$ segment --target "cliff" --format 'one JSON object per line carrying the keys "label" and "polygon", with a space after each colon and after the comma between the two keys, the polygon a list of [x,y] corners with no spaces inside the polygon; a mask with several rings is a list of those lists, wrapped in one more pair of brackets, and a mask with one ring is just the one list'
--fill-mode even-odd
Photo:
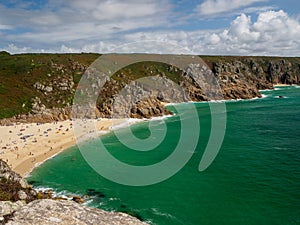
{"label": "cliff", "polygon": [[300,58],[288,58],[266,57],[224,57],[213,56],[209,57],[202,57],[210,67],[217,78],[222,90],[225,99],[238,99],[236,98],[246,99],[254,97],[261,97],[257,90],[272,89],[274,84],[286,84],[290,85],[295,84],[300,84]]}
{"label": "cliff", "polygon": [[[12,55],[0,53],[0,114],[1,124],[8,124],[12,122],[49,122],[55,120],[64,120],[71,117],[71,106],[73,102],[73,97],[79,81],[83,74],[92,62],[98,58],[100,54],[30,54]],[[272,89],[274,84],[300,84],[300,58],[253,57],[210,56],[201,56],[207,65],[202,68],[205,73],[213,73],[221,88],[224,99],[248,99],[261,96],[258,90],[265,89]],[[106,83],[101,91],[97,103],[97,117],[111,117],[116,97],[120,91],[138,78],[154,76],[162,78],[164,83],[173,89],[172,82],[181,87],[187,95],[187,98],[175,97],[175,101],[204,101],[209,100],[200,86],[195,82],[196,78],[190,77],[187,71],[182,71],[164,63],[144,62],[130,65],[114,74]],[[137,99],[136,105],[131,106],[132,110],[129,116],[138,118],[164,115],[169,113],[160,102],[170,100],[163,97],[169,95],[168,90],[158,92],[149,98]],[[149,94],[147,90],[141,87],[139,90],[127,89],[131,95],[138,93],[142,96]],[[127,99],[121,99],[125,104]]]}

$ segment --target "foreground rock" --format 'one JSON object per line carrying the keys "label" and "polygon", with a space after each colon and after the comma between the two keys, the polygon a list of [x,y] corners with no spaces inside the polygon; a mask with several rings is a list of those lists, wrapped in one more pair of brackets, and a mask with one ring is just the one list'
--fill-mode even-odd
{"label": "foreground rock", "polygon": [[115,225],[144,225],[146,224],[133,217],[123,213],[109,212],[104,211],[99,209],[89,208],[70,201],[58,201],[47,199],[43,200],[38,200],[34,201],[23,207],[14,213],[13,217],[8,221],[7,225],[33,225],[31,224],[40,225],[52,225],[56,224],[63,225],[93,225],[91,224],[100,225],[108,225],[106,224]]}
{"label": "foreground rock", "polygon": [[37,193],[21,176],[10,169],[6,162],[0,160],[0,200],[5,201],[12,201],[16,202],[17,201],[22,200],[28,203],[29,202],[34,200],[38,198]]}

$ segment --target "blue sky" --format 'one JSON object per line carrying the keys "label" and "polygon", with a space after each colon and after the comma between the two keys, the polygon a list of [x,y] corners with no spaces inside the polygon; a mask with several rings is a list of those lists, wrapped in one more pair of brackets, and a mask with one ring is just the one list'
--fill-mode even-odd
{"label": "blue sky", "polygon": [[98,52],[102,53],[113,52],[175,53],[179,54],[230,55],[267,55],[300,56],[300,7],[299,0],[204,0],[200,1],[192,0],[95,0],[8,0],[4,1],[0,0],[0,50],[5,50],[12,53],[31,52]]}

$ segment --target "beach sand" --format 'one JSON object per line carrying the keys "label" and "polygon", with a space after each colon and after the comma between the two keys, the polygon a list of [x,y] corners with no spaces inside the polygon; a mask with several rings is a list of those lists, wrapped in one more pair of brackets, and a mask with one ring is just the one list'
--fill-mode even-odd
{"label": "beach sand", "polygon": [[[14,171],[24,176],[28,174],[38,165],[57,154],[70,147],[76,145],[76,137],[88,137],[90,132],[86,126],[86,121],[76,122],[76,136],[74,134],[74,122],[69,120],[65,121],[42,124],[33,123],[27,124],[17,124],[9,126],[0,126],[0,158],[7,162]],[[107,133],[115,126],[119,126],[124,123],[128,124],[126,119],[98,119],[93,121],[94,124],[97,130],[97,136]]]}
{"label": "beach sand", "polygon": [[290,86],[292,85],[284,84],[274,84],[273,87],[283,87]]}

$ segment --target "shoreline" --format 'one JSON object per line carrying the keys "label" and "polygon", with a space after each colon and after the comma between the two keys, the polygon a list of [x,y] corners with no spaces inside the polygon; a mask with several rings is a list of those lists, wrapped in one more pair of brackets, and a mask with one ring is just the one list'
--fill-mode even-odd
{"label": "shoreline", "polygon": [[[75,126],[79,125],[80,129],[76,131],[76,137],[73,129],[74,121],[68,120],[43,124],[31,123],[18,123],[8,126],[0,126],[0,132],[1,136],[0,143],[0,158],[7,162],[12,169],[24,177],[28,176],[32,171],[34,169],[46,161],[54,157],[65,150],[76,145],[78,141],[84,141],[94,137],[90,133],[86,126],[86,121],[81,121]],[[150,121],[152,119],[110,119],[103,118],[99,119],[91,120],[95,123],[96,137],[102,136],[114,130],[129,126],[137,122]],[[280,84],[275,84],[274,87],[286,87],[292,85]],[[173,105],[172,103],[164,103],[164,106]],[[157,117],[161,119],[171,115]],[[234,100],[224,100],[221,102],[228,101],[232,101]],[[256,97],[250,100],[258,99]],[[235,100],[234,101],[238,101],[243,99]]]}
{"label": "shoreline", "polygon": [[287,87],[292,86],[294,85],[284,84],[275,84],[273,85],[274,89],[276,87]]}
{"label": "shoreline", "polygon": [[[67,120],[63,121],[42,124],[32,123],[19,123],[9,126],[0,126],[0,132],[1,136],[0,143],[0,158],[7,162],[12,169],[14,171],[25,177],[31,173],[33,169],[67,149],[77,144],[77,141],[86,140],[90,138],[86,125],[86,121],[81,121],[75,125],[83,128],[76,132],[76,137],[73,129],[74,121]],[[133,124],[124,119],[99,119],[94,120],[97,137],[109,133],[114,126],[119,126],[122,124]]]}

